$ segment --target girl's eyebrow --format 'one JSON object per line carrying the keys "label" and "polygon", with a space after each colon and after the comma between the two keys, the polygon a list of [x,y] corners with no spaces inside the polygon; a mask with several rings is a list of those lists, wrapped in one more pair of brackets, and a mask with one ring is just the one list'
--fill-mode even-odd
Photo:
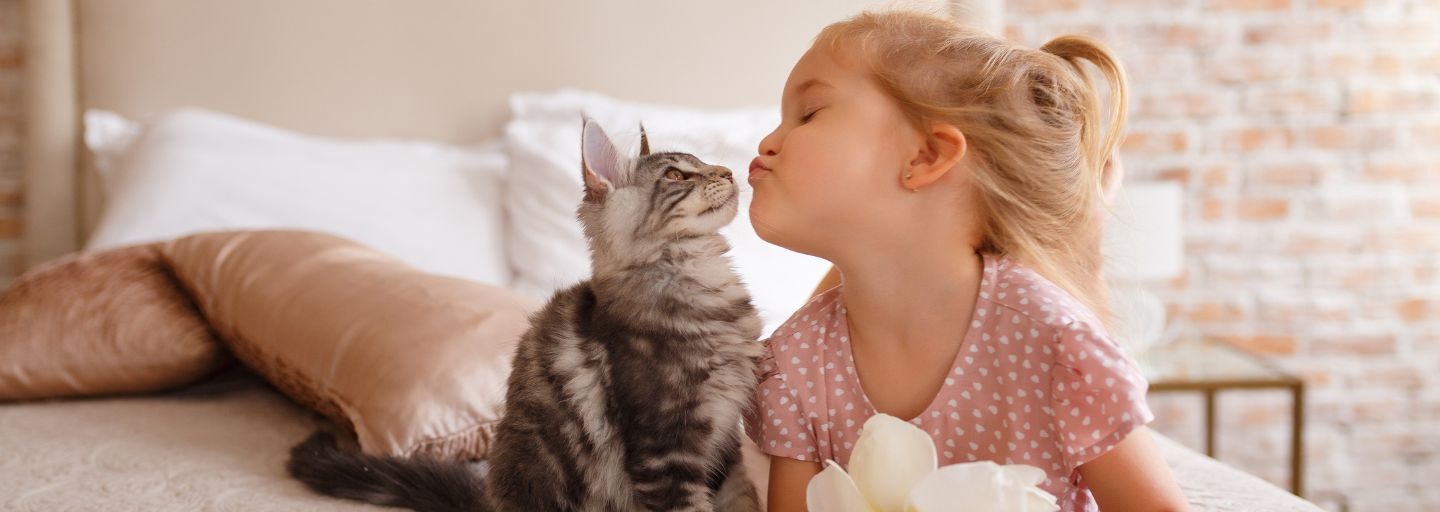
{"label": "girl's eyebrow", "polygon": [[793,94],[797,96],[804,93],[808,89],[813,86],[834,87],[818,78],[810,78],[801,83],[793,89]]}

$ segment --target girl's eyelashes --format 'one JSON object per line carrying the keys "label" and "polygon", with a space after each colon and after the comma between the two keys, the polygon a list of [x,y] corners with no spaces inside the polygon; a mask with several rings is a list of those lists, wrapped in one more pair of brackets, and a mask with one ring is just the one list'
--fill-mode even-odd
{"label": "girl's eyelashes", "polygon": [[799,119],[803,123],[807,122],[821,109],[817,108],[816,109],[809,111],[810,112],[805,114]]}

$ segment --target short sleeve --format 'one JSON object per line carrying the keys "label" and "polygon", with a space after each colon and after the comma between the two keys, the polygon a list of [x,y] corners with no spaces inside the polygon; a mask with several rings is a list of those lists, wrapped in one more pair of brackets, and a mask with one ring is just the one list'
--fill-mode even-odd
{"label": "short sleeve", "polygon": [[1138,367],[1103,330],[1087,322],[1077,321],[1061,327],[1056,337],[1057,350],[1052,376],[1053,382],[1052,405],[1067,471],[1071,476],[1082,465],[1110,451],[1132,431],[1154,419],[1146,401],[1147,382]]}
{"label": "short sleeve", "polygon": [[756,405],[746,417],[746,431],[760,449],[767,454],[806,461],[819,461],[815,435],[811,422],[800,407],[798,393],[788,385],[785,374],[778,368],[771,349],[772,345],[767,339],[765,351],[758,363],[759,382],[755,394]]}

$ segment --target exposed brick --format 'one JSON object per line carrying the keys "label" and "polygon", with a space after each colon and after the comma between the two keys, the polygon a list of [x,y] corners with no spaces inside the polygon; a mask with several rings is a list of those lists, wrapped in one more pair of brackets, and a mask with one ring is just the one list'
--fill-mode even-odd
{"label": "exposed brick", "polygon": [[1324,9],[1341,9],[1350,10],[1363,8],[1366,4],[1366,0],[1312,0],[1312,4],[1317,8]]}
{"label": "exposed brick", "polygon": [[1281,11],[1291,8],[1291,0],[1210,0],[1206,2],[1206,10],[1215,11],[1240,11],[1244,12],[1255,11]]}
{"label": "exposed brick", "polygon": [[1320,164],[1312,163],[1276,163],[1274,164],[1257,164],[1253,171],[1247,173],[1248,183],[1258,186],[1308,187],[1319,184],[1325,175],[1335,171]]}
{"label": "exposed brick", "polygon": [[1400,75],[1405,70],[1405,58],[1399,55],[1391,53],[1383,53],[1373,57],[1370,62],[1369,71],[1372,76],[1378,76],[1387,77]]}
{"label": "exposed brick", "polygon": [[1403,321],[1414,322],[1429,320],[1431,321],[1440,320],[1440,297],[1419,297],[1403,299],[1397,302],[1395,306],[1396,312]]}
{"label": "exposed brick", "polygon": [[1192,4],[1191,0],[1105,0],[1104,5],[1107,11],[1114,9],[1154,11],[1168,13],[1173,13],[1180,10],[1190,8]]}
{"label": "exposed brick", "polygon": [[1206,187],[1222,188],[1231,185],[1234,180],[1235,169],[1233,165],[1228,163],[1215,163],[1198,167],[1199,184]]}
{"label": "exposed brick", "polygon": [[1415,72],[1427,74],[1431,74],[1440,73],[1440,52],[1436,52],[1416,57],[1411,61]]}
{"label": "exposed brick", "polygon": [[1309,69],[1312,76],[1323,78],[1350,78],[1365,72],[1368,66],[1369,57],[1362,50],[1348,49],[1343,49],[1335,52],[1318,52],[1310,55],[1311,63]]}
{"label": "exposed brick", "polygon": [[1126,28],[1117,37],[1127,44],[1146,47],[1159,46],[1168,46],[1190,48],[1201,46],[1212,47],[1231,44],[1238,39],[1236,27],[1229,23],[1176,22],[1148,23]]}
{"label": "exposed brick", "polygon": [[1315,194],[1311,202],[1313,211],[1322,215],[1310,217],[1314,220],[1326,220],[1334,222],[1398,221],[1403,219],[1408,210],[1403,191],[1396,187],[1388,186],[1352,186],[1327,187]]}
{"label": "exposed brick", "polygon": [[1223,335],[1218,338],[1225,342],[1246,350],[1256,353],[1278,355],[1288,355],[1296,353],[1297,340],[1292,336],[1286,335]]}
{"label": "exposed brick", "polygon": [[1372,87],[1352,91],[1347,102],[1346,111],[1353,115],[1388,114],[1433,110],[1440,102],[1440,92],[1433,88],[1415,89],[1405,89]]}
{"label": "exposed brick", "polygon": [[1213,323],[1234,322],[1244,319],[1246,315],[1242,305],[1227,301],[1207,301],[1186,305],[1180,313],[1188,320],[1198,323]]}
{"label": "exposed brick", "polygon": [[1416,197],[1412,196],[1410,200],[1411,208],[1411,213],[1414,217],[1422,219],[1440,219],[1440,197],[1427,196],[1423,197]]}
{"label": "exposed brick", "polygon": [[1374,335],[1332,335],[1318,336],[1310,341],[1309,347],[1312,354],[1331,356],[1369,356],[1390,355],[1395,353],[1397,343],[1394,335],[1384,334]]}
{"label": "exposed brick", "polygon": [[1227,85],[1238,85],[1300,79],[1304,74],[1304,59],[1297,59],[1295,55],[1283,52],[1259,52],[1250,50],[1246,52],[1230,52],[1213,54],[1204,59],[1203,68],[1209,78]]}
{"label": "exposed brick", "polygon": [[1259,24],[1251,26],[1246,29],[1244,38],[1246,43],[1255,45],[1272,44],[1307,44],[1323,42],[1331,38],[1335,31],[1334,23],[1328,20],[1310,21],[1287,20],[1285,21]]}
{"label": "exposed brick", "polygon": [[[1367,366],[1351,379],[1350,383],[1352,388],[1378,388],[1388,390],[1415,390],[1424,388],[1429,378],[1428,372],[1414,364],[1408,363]],[[1401,409],[1400,414],[1391,414],[1391,419],[1400,416],[1409,416],[1414,412],[1411,400],[1405,397],[1394,397],[1398,403],[1397,407]],[[1365,419],[1363,410],[1357,408],[1356,419]]]}
{"label": "exposed brick", "polygon": [[1413,158],[1407,159],[1390,159],[1374,161],[1366,165],[1364,171],[1365,177],[1375,181],[1413,183],[1440,180],[1440,161],[1418,160]]}
{"label": "exposed brick", "polygon": [[1440,32],[1440,20],[1424,16],[1412,16],[1403,19],[1373,20],[1362,24],[1361,31],[1368,42],[1383,44],[1416,44],[1433,43],[1436,39],[1436,34]]}
{"label": "exposed brick", "polygon": [[1424,431],[1412,431],[1403,428],[1405,424],[1398,422],[1392,422],[1369,428],[1361,429],[1353,439],[1353,447],[1359,453],[1379,457],[1402,457],[1412,455],[1433,455],[1440,451],[1440,430]]}
{"label": "exposed brick", "polygon": [[1083,0],[1009,0],[1005,7],[1028,13],[1043,13],[1066,12],[1078,10],[1084,6]]}
{"label": "exposed brick", "polygon": [[1331,232],[1294,232],[1287,235],[1284,245],[1284,252],[1300,255],[1309,255],[1319,253],[1350,252],[1355,246],[1355,241],[1341,233]]}
{"label": "exposed brick", "polygon": [[1440,147],[1440,124],[1417,124],[1410,131],[1414,143],[1422,147]]}
{"label": "exposed brick", "polygon": [[1005,25],[1004,34],[1007,40],[1018,42],[1028,41],[1028,32],[1024,26],[1014,23]]}
{"label": "exposed brick", "polygon": [[1440,234],[1433,229],[1415,226],[1389,226],[1374,229],[1367,240],[1368,246],[1377,251],[1432,252],[1440,251]]}
{"label": "exposed brick", "polygon": [[1223,91],[1181,91],[1177,92],[1142,93],[1134,104],[1136,114],[1154,118],[1184,118],[1191,119],[1212,117],[1234,111],[1235,101],[1230,93]]}
{"label": "exposed brick", "polygon": [[1267,221],[1285,218],[1289,214],[1290,204],[1288,200],[1276,198],[1246,198],[1238,201],[1237,206],[1237,215],[1241,220],[1258,221]]}
{"label": "exposed brick", "polygon": [[1291,148],[1295,137],[1289,129],[1277,127],[1250,127],[1221,133],[1221,148],[1225,150],[1239,151],[1278,150]]}
{"label": "exposed brick", "polygon": [[1246,95],[1244,103],[1245,112],[1298,115],[1308,115],[1329,113],[1339,111],[1338,92],[1326,88],[1314,87],[1289,86],[1289,87],[1252,91]]}
{"label": "exposed brick", "polygon": [[1312,294],[1294,295],[1278,293],[1260,295],[1258,306],[1258,320],[1270,325],[1314,325],[1318,323],[1338,324],[1352,320],[1356,308],[1354,302],[1345,296]]}
{"label": "exposed brick", "polygon": [[1191,147],[1190,135],[1186,132],[1178,130],[1158,130],[1144,131],[1137,129],[1128,132],[1122,146],[1122,150],[1126,153],[1136,153],[1140,154],[1153,153],[1182,153]]}
{"label": "exposed brick", "polygon": [[1160,90],[1152,88],[1174,84],[1193,86],[1196,78],[1200,73],[1199,65],[1194,51],[1188,48],[1180,49],[1161,47],[1150,51],[1126,55],[1123,62],[1127,69],[1133,91]]}
{"label": "exposed brick", "polygon": [[1310,146],[1321,149],[1344,150],[1367,150],[1372,151],[1392,149],[1397,148],[1399,144],[1399,130],[1392,126],[1331,125],[1314,127],[1305,132]]}

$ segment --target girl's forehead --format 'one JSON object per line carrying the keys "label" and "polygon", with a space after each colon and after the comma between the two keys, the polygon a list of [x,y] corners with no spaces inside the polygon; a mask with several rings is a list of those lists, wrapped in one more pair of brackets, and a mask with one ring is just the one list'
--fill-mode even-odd
{"label": "girl's forehead", "polygon": [[797,95],[805,90],[821,88],[842,86],[848,82],[864,79],[852,66],[846,65],[835,58],[832,51],[816,45],[804,54],[793,69],[788,81],[786,95]]}

